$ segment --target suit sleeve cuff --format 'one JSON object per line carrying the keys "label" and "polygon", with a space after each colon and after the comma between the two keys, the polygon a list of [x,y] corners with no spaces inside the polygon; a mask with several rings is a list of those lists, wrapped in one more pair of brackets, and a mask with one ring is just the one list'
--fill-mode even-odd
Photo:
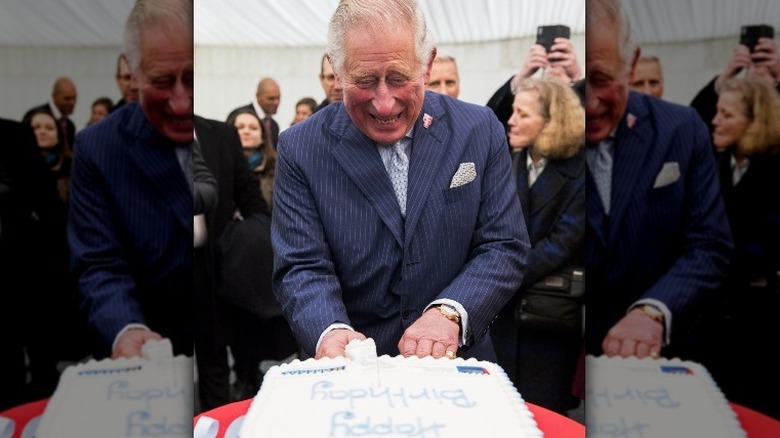
{"label": "suit sleeve cuff", "polygon": [[129,330],[138,329],[143,329],[148,331],[152,331],[149,327],[143,324],[139,323],[131,323],[124,326],[117,335],[116,335],[111,347],[112,354],[117,345],[118,340],[122,334]]}
{"label": "suit sleeve cuff", "polygon": [[439,299],[434,301],[426,307],[423,313],[433,307],[444,304],[448,305],[456,309],[460,315],[461,332],[461,336],[459,340],[459,347],[465,346],[466,342],[466,336],[468,332],[468,315],[464,307],[459,303],[453,300],[449,299]]}
{"label": "suit sleeve cuff", "polygon": [[331,331],[338,329],[346,329],[351,331],[355,331],[354,328],[347,324],[341,323],[333,323],[325,329],[319,337],[315,347],[315,356],[317,350],[319,350],[320,345],[325,335]]}
{"label": "suit sleeve cuff", "polygon": [[650,298],[645,299],[641,299],[634,303],[629,309],[629,311],[635,307],[645,304],[653,306],[657,308],[663,313],[664,317],[664,334],[663,345],[667,347],[670,343],[670,339],[672,320],[672,315],[670,311],[666,305],[662,302],[658,300]]}

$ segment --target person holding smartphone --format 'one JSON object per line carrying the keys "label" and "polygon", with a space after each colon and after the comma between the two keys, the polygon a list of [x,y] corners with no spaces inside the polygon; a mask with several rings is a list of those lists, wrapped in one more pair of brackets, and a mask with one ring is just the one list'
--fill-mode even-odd
{"label": "person holding smartphone", "polygon": [[508,128],[507,123],[512,114],[512,106],[514,99],[516,85],[524,79],[532,77],[541,70],[543,77],[554,77],[572,86],[582,102],[584,98],[584,87],[575,86],[583,79],[582,70],[579,63],[572,43],[569,36],[568,27],[560,25],[553,26],[539,26],[536,42],[531,47],[519,71],[503,84],[488,101],[487,106],[492,109],[504,126],[505,132]]}
{"label": "person holding smartphone", "polygon": [[[712,121],[716,114],[716,107],[721,87],[728,80],[742,74],[750,77],[754,76],[762,79],[773,85],[780,92],[780,60],[776,43],[773,38],[762,36],[754,38],[747,38],[743,35],[734,49],[722,72],[714,78],[699,91],[690,104],[700,115],[707,125],[711,135],[713,131]],[[768,25],[762,27],[771,29]]]}

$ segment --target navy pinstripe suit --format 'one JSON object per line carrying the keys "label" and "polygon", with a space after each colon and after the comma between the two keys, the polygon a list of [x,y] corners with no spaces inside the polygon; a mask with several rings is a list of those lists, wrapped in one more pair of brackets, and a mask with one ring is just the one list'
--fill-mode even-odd
{"label": "navy pinstripe suit", "polygon": [[[673,104],[631,91],[626,111],[617,128],[612,175],[610,216],[605,215],[590,169],[586,172],[587,207],[586,252],[586,282],[587,298],[586,337],[589,352],[600,355],[602,342],[608,330],[623,317],[632,303],[641,298],[653,298],[665,303],[672,313],[672,346],[676,335],[683,335],[686,322],[700,310],[696,306],[701,294],[712,293],[723,280],[732,245],[726,214],[721,196],[711,144],[706,127],[693,109]],[[673,182],[659,185],[656,180],[665,163],[678,163],[680,176]]]}
{"label": "navy pinstripe suit", "polygon": [[137,103],[125,105],[100,122],[85,129],[77,135],[78,152],[75,156],[71,179],[68,236],[72,254],[72,271],[78,280],[77,291],[80,305],[86,314],[90,325],[98,333],[102,349],[96,355],[110,355],[110,349],[116,335],[127,323],[143,323],[172,341],[175,354],[192,354],[192,279],[193,197],[172,145],[151,126]]}
{"label": "navy pinstripe suit", "polygon": [[[333,322],[343,322],[375,340],[379,354],[399,355],[397,345],[404,331],[435,298],[449,298],[461,303],[468,314],[467,348],[460,348],[459,356],[495,358],[486,333],[494,317],[520,285],[529,241],[510,169],[510,159],[503,129],[490,110],[427,91],[414,129],[408,182],[407,215],[404,222],[389,178],[375,144],[352,124],[342,103],[334,103],[280,134],[274,192],[272,237],[275,253],[274,290],[306,354],[314,356],[317,338]],[[461,162],[474,162],[477,174],[473,182],[451,189],[450,182]],[[423,113],[433,117],[429,127],[423,126]]]}

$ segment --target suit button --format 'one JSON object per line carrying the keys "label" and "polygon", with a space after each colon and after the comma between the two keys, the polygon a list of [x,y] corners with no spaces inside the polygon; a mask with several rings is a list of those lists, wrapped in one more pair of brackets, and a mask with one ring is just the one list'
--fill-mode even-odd
{"label": "suit button", "polygon": [[407,319],[410,317],[411,313],[412,312],[408,309],[403,309],[402,312],[402,317],[403,319]]}

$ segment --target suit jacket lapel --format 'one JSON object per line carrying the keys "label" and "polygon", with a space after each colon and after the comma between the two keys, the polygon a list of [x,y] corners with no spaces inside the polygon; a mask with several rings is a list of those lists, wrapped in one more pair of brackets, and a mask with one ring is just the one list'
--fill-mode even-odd
{"label": "suit jacket lapel", "polygon": [[642,169],[653,146],[650,142],[653,137],[653,128],[647,120],[648,110],[637,101],[629,98],[626,114],[621,120],[616,133],[616,142],[613,155],[612,183],[609,221],[610,225],[610,240],[617,230],[635,193],[635,188],[639,182],[646,174]]}
{"label": "suit jacket lapel", "polygon": [[512,160],[513,177],[517,184],[517,190],[520,201],[525,223],[529,225],[530,209],[530,191],[528,187],[528,173],[526,164],[527,160],[527,149],[523,148],[521,151],[513,153]]}
{"label": "suit jacket lapel", "polygon": [[128,147],[128,155],[136,163],[139,170],[156,189],[173,211],[178,221],[188,230],[192,230],[193,222],[194,203],[191,190],[181,168],[172,144],[167,141],[150,126],[146,120],[142,110],[138,107],[127,126],[128,131],[138,136],[137,140]]}
{"label": "suit jacket lapel", "polygon": [[[408,243],[413,233],[409,230],[414,230],[421,216],[431,190],[435,186],[434,181],[439,175],[438,170],[442,162],[442,156],[445,150],[450,131],[444,120],[444,111],[439,107],[434,107],[427,99],[415,124],[407,188],[406,235],[405,239]],[[430,115],[432,121],[424,126],[423,121],[424,115]]]}
{"label": "suit jacket lapel", "polygon": [[[341,140],[333,149],[333,155],[347,175],[364,194],[395,237],[399,245],[403,246],[403,222],[395,193],[378,151],[376,144],[350,123],[345,126],[331,126],[332,130],[343,133]],[[341,116],[337,118],[336,125],[349,121],[345,111]]]}
{"label": "suit jacket lapel", "polygon": [[545,206],[555,199],[557,195],[563,187],[568,179],[564,173],[565,169],[560,168],[559,163],[551,160],[547,164],[544,172],[540,175],[535,183],[531,188],[533,202],[530,213],[532,215],[540,211]]}

